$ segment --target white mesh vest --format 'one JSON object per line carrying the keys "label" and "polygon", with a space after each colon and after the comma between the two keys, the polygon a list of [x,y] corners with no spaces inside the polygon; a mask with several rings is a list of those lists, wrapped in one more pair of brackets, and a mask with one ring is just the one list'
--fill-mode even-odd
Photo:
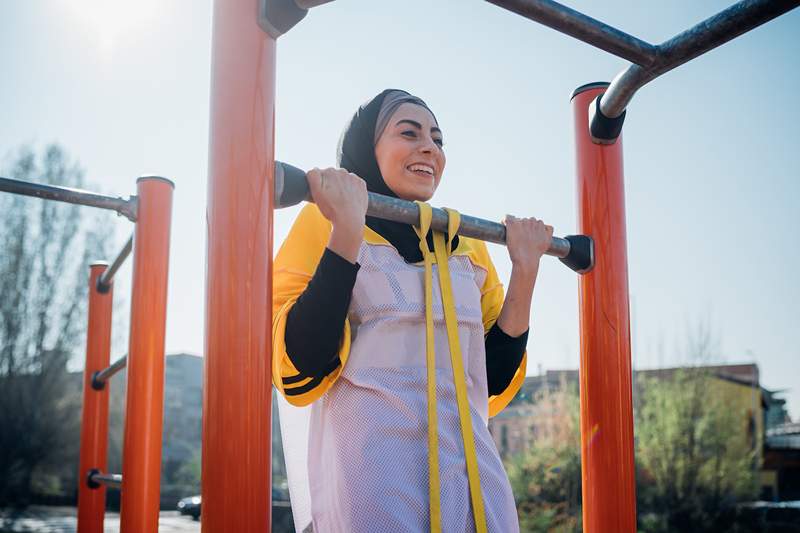
{"label": "white mesh vest", "polygon": [[[292,505],[297,530],[321,533],[429,532],[428,468],[424,297],[424,266],[407,264],[392,246],[363,243],[358,254],[359,270],[348,314],[352,334],[350,353],[340,377],[327,392],[307,408],[292,407],[281,397],[279,406]],[[487,524],[489,532],[512,533],[519,531],[516,509],[508,479],[487,427],[488,413],[484,334],[480,299],[486,271],[474,265],[467,256],[452,256],[449,261]],[[436,268],[434,264],[433,287],[442,520],[443,532],[459,533],[474,531],[467,472]]]}

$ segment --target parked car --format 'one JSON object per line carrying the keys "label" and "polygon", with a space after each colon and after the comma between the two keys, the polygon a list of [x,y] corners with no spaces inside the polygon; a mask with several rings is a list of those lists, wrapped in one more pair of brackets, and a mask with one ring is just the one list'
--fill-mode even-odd
{"label": "parked car", "polygon": [[181,515],[190,515],[195,520],[199,520],[201,509],[201,496],[198,495],[193,496],[181,499],[177,504],[177,508]]}
{"label": "parked car", "polygon": [[[286,488],[272,487],[273,511],[274,519],[286,522],[291,525],[291,508],[289,502],[289,494]],[[196,495],[182,499],[177,503],[177,508],[181,515],[190,515],[194,520],[199,520],[201,512],[201,495]]]}

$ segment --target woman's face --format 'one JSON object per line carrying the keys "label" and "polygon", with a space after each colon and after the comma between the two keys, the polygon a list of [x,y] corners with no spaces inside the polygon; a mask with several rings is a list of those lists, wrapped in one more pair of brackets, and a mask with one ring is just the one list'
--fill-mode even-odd
{"label": "woman's face", "polygon": [[430,200],[439,184],[446,161],[443,149],[442,133],[430,112],[421,106],[410,103],[403,103],[392,115],[375,147],[375,155],[382,175],[389,188],[402,199],[426,201]]}

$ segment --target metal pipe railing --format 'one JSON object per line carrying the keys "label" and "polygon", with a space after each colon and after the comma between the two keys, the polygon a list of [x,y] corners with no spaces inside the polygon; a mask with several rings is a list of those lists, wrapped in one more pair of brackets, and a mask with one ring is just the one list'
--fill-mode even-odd
{"label": "metal pipe railing", "polygon": [[92,374],[91,383],[92,388],[96,390],[101,390],[105,387],[105,383],[114,375],[127,366],[127,356],[123,356],[108,367]]}
{"label": "metal pipe railing", "polygon": [[[297,204],[301,201],[312,201],[306,178],[305,172],[298,168],[282,162],[276,162],[275,169],[274,188],[275,208],[282,208]],[[545,253],[558,258],[576,272],[583,274],[591,270],[594,262],[593,242],[589,237],[582,235],[572,235],[564,238],[553,236],[550,247]],[[414,202],[369,192],[367,215],[396,222],[412,225],[419,225],[419,208]],[[458,234],[463,236],[500,244],[506,244],[506,227],[502,224],[462,214]],[[431,228],[437,231],[446,232],[448,228],[448,214],[444,209],[432,208]]]}
{"label": "metal pipe railing", "polygon": [[95,469],[89,471],[87,478],[87,483],[89,487],[94,489],[98,488],[102,485],[118,489],[122,489],[123,477],[121,474],[116,474],[104,473]]}
{"label": "metal pipe railing", "polygon": [[494,4],[630,61],[631,65],[617,75],[596,103],[590,106],[590,131],[595,142],[605,144],[612,144],[620,134],[626,108],[637,91],[646,84],[661,75],[799,6],[800,0],[743,0],[670,39],[659,45],[652,45],[606,24],[551,0],[486,0]]}
{"label": "metal pipe railing", "polygon": [[551,0],[487,0],[491,3],[580,40],[596,47],[640,65],[646,66],[652,64],[656,59],[658,53],[655,46],[588,16]]}
{"label": "metal pipe railing", "polygon": [[120,197],[112,197],[80,189],[28,182],[9,178],[0,177],[0,191],[32,197],[100,208],[114,211],[135,222],[137,217],[137,199],[133,196],[126,200]]}
{"label": "metal pipe railing", "polygon": [[615,77],[608,89],[602,96],[600,102],[600,109],[604,116],[611,118],[619,117],[624,111],[638,89],[659,76],[779,16],[800,5],[800,0],[744,0],[703,21],[657,46],[657,60],[647,68],[636,64],[632,65]]}
{"label": "metal pipe railing", "polygon": [[116,258],[108,269],[104,271],[102,275],[98,278],[97,285],[97,290],[103,293],[107,292],[109,289],[116,273],[132,251],[133,243],[133,235],[131,235],[126,243],[119,253]]}

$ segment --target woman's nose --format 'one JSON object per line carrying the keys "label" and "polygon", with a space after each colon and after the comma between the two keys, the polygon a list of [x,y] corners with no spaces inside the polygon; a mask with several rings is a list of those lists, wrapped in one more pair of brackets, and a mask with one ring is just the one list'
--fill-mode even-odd
{"label": "woman's nose", "polygon": [[426,137],[421,140],[421,145],[420,150],[425,153],[429,153],[433,152],[436,148],[436,144],[432,137]]}

